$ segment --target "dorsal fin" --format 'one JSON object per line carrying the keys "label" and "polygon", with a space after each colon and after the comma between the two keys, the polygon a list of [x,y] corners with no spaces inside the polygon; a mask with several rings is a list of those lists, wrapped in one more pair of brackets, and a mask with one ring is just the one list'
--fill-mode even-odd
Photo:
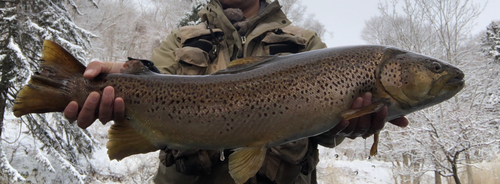
{"label": "dorsal fin", "polygon": [[263,64],[267,63],[274,60],[274,59],[279,56],[256,56],[252,57],[248,57],[236,60],[230,62],[227,69],[219,71],[211,75],[227,74],[231,74],[238,73],[245,71],[248,71],[257,68]]}
{"label": "dorsal fin", "polygon": [[141,62],[141,60],[140,60],[129,58],[129,62],[128,60],[123,66],[120,71],[120,73],[127,74],[141,75],[146,74],[144,75],[155,74],[150,69]]}
{"label": "dorsal fin", "polygon": [[78,74],[83,74],[86,68],[83,64],[81,64],[78,60],[62,47],[56,43],[49,40],[45,40],[43,44],[42,55],[41,60],[45,61],[40,64],[44,68],[49,68],[57,71],[67,75]]}

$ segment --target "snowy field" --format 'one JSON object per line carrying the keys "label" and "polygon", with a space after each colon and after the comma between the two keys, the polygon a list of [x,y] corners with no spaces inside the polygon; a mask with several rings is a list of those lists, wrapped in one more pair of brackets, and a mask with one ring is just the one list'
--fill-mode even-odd
{"label": "snowy field", "polygon": [[[22,123],[12,115],[8,115],[5,125],[3,146],[6,157],[14,168],[27,180],[37,183],[49,183],[53,182],[64,183],[78,183],[81,181],[92,181],[92,183],[147,183],[151,181],[158,166],[158,152],[132,156],[121,161],[110,161],[107,155],[105,145],[107,140],[106,136],[109,125],[103,125],[96,123],[87,129],[92,133],[92,134],[100,143],[100,149],[95,150],[94,157],[89,159],[90,162],[93,167],[94,172],[80,178],[72,178],[73,174],[61,166],[53,163],[60,163],[62,162],[45,154],[40,149]],[[318,170],[319,182],[325,184],[335,181],[339,183],[392,183],[390,170],[391,164],[377,161],[347,161],[346,156],[335,158],[336,152],[332,149],[320,149],[321,161],[318,166]],[[41,163],[36,160],[47,159],[45,163]],[[92,179],[86,179],[86,177],[91,177]]]}
{"label": "snowy field", "polygon": [[[86,158],[80,158],[81,163],[87,163],[82,167],[92,167],[87,169],[92,171],[86,175],[79,175],[77,171],[73,170],[64,159],[58,158],[48,155],[32,137],[24,126],[19,120],[10,114],[6,118],[4,127],[2,147],[7,159],[11,165],[20,175],[26,181],[18,183],[136,183],[151,183],[159,163],[158,156],[158,152],[140,155],[131,156],[119,162],[115,161],[110,161],[107,155],[105,145],[107,141],[106,135],[109,125],[103,125],[96,123],[88,129],[99,142],[99,148],[95,152],[93,158],[88,158],[88,163]],[[374,159],[368,160],[353,160],[336,149],[331,149],[320,147],[320,162],[317,167],[318,173],[318,179],[320,184],[338,183],[343,184],[378,184],[395,183],[394,170],[392,163],[378,161]],[[474,177],[482,183],[494,183],[500,180],[500,167],[498,163],[484,163],[479,171],[488,174],[481,176]],[[423,177],[424,181],[432,181],[432,176]]]}
{"label": "snowy field", "polygon": [[394,182],[391,176],[391,164],[389,163],[372,160],[363,161],[357,160],[350,161],[346,156],[338,153],[333,149],[319,147],[320,155],[320,161],[317,167],[318,172],[319,184],[339,183],[360,184],[379,184],[394,183]]}
{"label": "snowy field", "polygon": [[2,143],[3,151],[12,167],[18,171],[20,175],[28,181],[35,183],[138,183],[143,183],[150,181],[158,166],[158,152],[132,156],[119,162],[115,160],[110,161],[107,155],[107,150],[105,146],[107,141],[107,131],[110,125],[103,125],[96,123],[88,129],[99,142],[98,149],[96,149],[92,158],[79,158],[80,163],[86,163],[82,167],[91,167],[87,170],[93,171],[85,175],[79,175],[77,171],[72,170],[68,162],[60,157],[55,157],[42,150],[41,145],[34,140],[25,126],[16,118],[10,113],[5,113],[7,114],[2,135],[3,141]]}

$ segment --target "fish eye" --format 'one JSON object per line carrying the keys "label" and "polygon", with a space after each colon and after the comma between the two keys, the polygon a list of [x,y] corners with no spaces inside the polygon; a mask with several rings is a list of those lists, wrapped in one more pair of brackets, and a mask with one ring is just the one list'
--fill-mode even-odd
{"label": "fish eye", "polygon": [[434,71],[437,72],[441,72],[442,67],[441,64],[437,63],[438,62],[433,62],[432,66]]}

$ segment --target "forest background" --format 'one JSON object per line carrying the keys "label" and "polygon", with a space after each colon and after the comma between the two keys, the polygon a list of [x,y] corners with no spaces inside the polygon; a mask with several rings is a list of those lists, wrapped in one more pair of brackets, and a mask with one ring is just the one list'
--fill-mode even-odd
{"label": "forest background", "polygon": [[[0,0],[0,98],[0,124],[1,130],[0,159],[0,183],[99,183],[103,182],[132,183],[150,182],[156,171],[158,164],[158,152],[142,155],[137,155],[119,162],[108,160],[105,147],[107,131],[110,123],[103,125],[96,123],[84,131],[66,120],[59,113],[30,115],[19,118],[13,117],[11,109],[16,92],[36,69],[43,39],[50,39],[61,44],[83,62],[95,60],[108,61],[125,61],[127,56],[149,59],[152,50],[174,29],[181,25],[197,24],[195,13],[205,1],[155,0],[142,1],[130,0]],[[319,180],[323,183],[500,183],[500,165],[498,160],[500,151],[500,79],[500,15],[492,16],[491,23],[479,33],[471,32],[476,20],[488,5],[470,0],[402,0],[398,1],[380,1],[378,8],[380,13],[366,20],[360,36],[367,44],[377,44],[390,45],[436,57],[456,65],[466,73],[466,86],[458,95],[446,102],[408,116],[411,124],[406,128],[399,128],[389,125],[381,132],[381,144],[378,156],[369,158],[368,148],[371,140],[358,139],[346,141],[334,149],[320,149]],[[320,18],[308,13],[307,8],[300,0],[280,0],[284,10],[294,24],[314,30],[323,38],[342,36],[326,29]]]}

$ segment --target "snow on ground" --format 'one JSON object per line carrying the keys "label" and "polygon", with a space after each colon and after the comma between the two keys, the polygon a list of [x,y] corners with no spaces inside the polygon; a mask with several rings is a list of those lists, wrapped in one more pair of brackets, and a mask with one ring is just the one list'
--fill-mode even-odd
{"label": "snow on ground", "polygon": [[318,174],[318,183],[321,184],[337,183],[362,184],[381,184],[394,183],[392,176],[392,164],[375,160],[357,160],[351,161],[345,156],[336,152],[334,149],[320,147],[319,149],[320,161],[317,166]]}
{"label": "snow on ground", "polygon": [[107,134],[110,124],[106,125],[101,125],[101,123],[95,123],[88,129],[99,142],[98,148],[96,149],[92,158],[88,161],[84,158],[79,158],[83,166],[81,167],[91,167],[86,169],[81,169],[91,171],[78,178],[74,176],[74,172],[67,167],[64,167],[64,161],[49,154],[41,148],[41,144],[37,143],[19,118],[14,117],[9,111],[5,116],[4,127],[2,134],[3,141],[1,143],[7,159],[12,167],[16,169],[25,179],[34,183],[114,183],[146,183],[150,181],[154,175],[158,166],[159,161],[158,156],[158,151],[146,154],[136,155],[126,158],[121,161],[110,161],[107,154],[106,144],[107,140]]}
{"label": "snow on ground", "polygon": [[[10,113],[6,113],[6,118],[3,135],[4,141],[2,143],[7,158],[13,167],[25,178],[36,183],[79,183],[78,178],[71,178],[71,174],[59,165],[57,160],[44,152],[32,137],[27,129],[20,121]],[[107,155],[107,150],[105,146],[107,139],[107,134],[110,124],[103,125],[97,122],[88,128],[93,137],[99,142],[99,148],[95,150],[93,158],[90,159],[88,167],[92,167],[92,172],[83,177],[92,183],[151,183],[159,163],[158,152],[131,156],[119,161],[114,160],[110,161]],[[335,157],[336,153],[334,149],[320,148],[320,162],[318,165],[318,178],[320,183],[392,183],[390,163],[386,163],[377,161],[348,161],[346,156],[341,156]]]}
{"label": "snow on ground", "polygon": [[[151,183],[159,163],[158,152],[131,156],[119,161],[114,160],[110,161],[107,155],[107,150],[105,147],[107,140],[107,134],[110,124],[104,125],[100,123],[95,123],[88,129],[96,140],[99,142],[99,148],[95,149],[94,155],[88,162],[83,158],[80,159],[82,163],[89,163],[82,167],[92,167],[81,169],[90,171],[79,178],[75,177],[68,169],[63,167],[61,161],[49,154],[40,147],[41,145],[34,140],[25,126],[21,123],[19,119],[14,117],[11,113],[7,113],[4,128],[2,146],[7,159],[13,168],[17,170],[22,177],[33,183],[82,183],[80,179],[84,179],[84,183]],[[395,183],[393,173],[394,169],[391,163],[374,160],[355,160],[333,149],[320,147],[320,161],[317,167],[318,177],[318,183],[323,184],[335,183],[344,184],[363,184],[367,183],[378,184]],[[474,177],[479,181],[486,183],[494,183],[498,181],[498,175],[496,174],[500,168],[500,164],[495,162],[496,166],[488,163],[476,164],[482,168],[476,173],[483,173],[487,171],[488,175],[482,174]]]}
{"label": "snow on ground", "polygon": [[107,137],[107,133],[111,123],[104,125],[103,126],[100,122],[96,122],[88,128],[89,132],[98,140],[100,144],[100,148],[94,153],[94,158],[90,161],[95,167],[96,172],[104,176],[110,180],[118,178],[126,183],[146,183],[152,181],[154,175],[158,167],[159,161],[158,157],[159,151],[149,153],[130,156],[120,161],[115,160],[111,161],[107,154],[106,144],[108,140]]}

